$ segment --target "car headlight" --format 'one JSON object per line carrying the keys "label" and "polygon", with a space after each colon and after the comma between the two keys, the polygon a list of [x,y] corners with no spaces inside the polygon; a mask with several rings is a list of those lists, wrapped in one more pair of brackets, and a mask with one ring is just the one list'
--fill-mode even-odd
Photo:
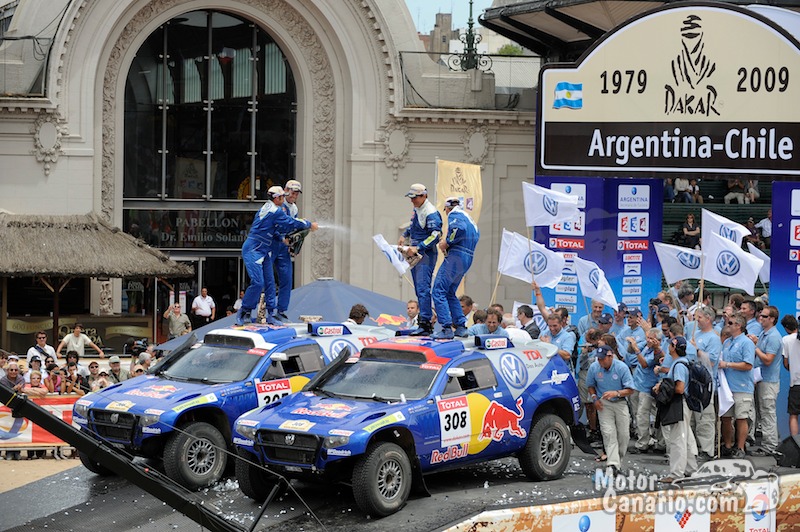
{"label": "car headlight", "polygon": [[246,438],[255,441],[256,439],[257,428],[252,426],[247,425],[243,425],[238,422],[235,427],[236,432],[237,432]]}
{"label": "car headlight", "polygon": [[160,414],[145,414],[140,417],[140,426],[150,426],[155,424],[159,422],[160,418]]}
{"label": "car headlight", "polygon": [[329,436],[324,438],[323,443],[323,448],[335,448],[343,446],[349,444],[349,436]]}
{"label": "car headlight", "polygon": [[77,414],[82,417],[88,419],[88,415],[89,407],[91,405],[85,404],[75,403],[74,409],[76,414]]}

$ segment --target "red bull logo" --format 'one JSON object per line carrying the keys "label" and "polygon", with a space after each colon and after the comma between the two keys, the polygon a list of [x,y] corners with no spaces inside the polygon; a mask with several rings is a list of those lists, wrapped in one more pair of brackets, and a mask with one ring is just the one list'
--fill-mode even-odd
{"label": "red bull logo", "polygon": [[483,417],[482,427],[482,431],[478,438],[479,441],[489,438],[497,442],[501,441],[503,437],[503,433],[506,432],[520,438],[526,438],[526,431],[519,425],[519,421],[524,417],[524,411],[522,407],[523,398],[519,398],[516,403],[518,414],[493,400]]}
{"label": "red bull logo", "polygon": [[372,319],[380,326],[391,325],[396,326],[400,326],[406,324],[406,318],[402,316],[399,316],[387,314],[384,313],[379,315],[377,319]]}
{"label": "red bull logo", "polygon": [[430,464],[435,464],[450,461],[456,459],[468,457],[468,444],[465,443],[457,446],[451,446],[443,452],[439,450],[433,450],[431,455]]}
{"label": "red bull logo", "polygon": [[318,408],[325,410],[336,411],[338,410],[351,411],[354,407],[341,403],[322,403],[317,405]]}

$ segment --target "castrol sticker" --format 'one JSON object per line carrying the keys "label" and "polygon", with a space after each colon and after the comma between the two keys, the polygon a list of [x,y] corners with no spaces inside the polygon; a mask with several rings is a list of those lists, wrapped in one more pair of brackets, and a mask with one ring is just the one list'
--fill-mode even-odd
{"label": "castrol sticker", "polygon": [[439,416],[441,439],[441,447],[446,447],[463,443],[469,443],[471,436],[471,421],[469,405],[466,396],[437,400],[437,407]]}
{"label": "castrol sticker", "polygon": [[265,406],[282,398],[289,395],[292,391],[289,379],[281,379],[262,382],[256,382],[256,390],[258,398],[258,402],[259,406]]}

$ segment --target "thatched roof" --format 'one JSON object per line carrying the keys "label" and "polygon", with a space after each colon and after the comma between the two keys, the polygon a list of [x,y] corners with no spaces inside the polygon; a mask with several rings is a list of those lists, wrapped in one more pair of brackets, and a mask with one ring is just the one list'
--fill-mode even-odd
{"label": "thatched roof", "polygon": [[0,212],[0,276],[37,277],[41,276],[64,277],[98,277],[121,278],[146,277],[188,277],[194,274],[192,267],[177,263],[161,252],[101,220],[96,214],[55,216],[45,215],[21,215]]}

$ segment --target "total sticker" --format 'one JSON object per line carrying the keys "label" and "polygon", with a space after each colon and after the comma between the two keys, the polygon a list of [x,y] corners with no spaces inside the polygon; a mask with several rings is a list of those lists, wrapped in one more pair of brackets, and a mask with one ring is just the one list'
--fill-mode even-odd
{"label": "total sticker", "polygon": [[281,379],[262,382],[256,382],[256,390],[259,402],[259,406],[265,406],[291,394],[291,385],[289,379]]}
{"label": "total sticker", "polygon": [[469,406],[466,396],[461,396],[448,399],[442,399],[437,402],[437,408],[439,413],[439,417],[441,438],[441,447],[446,447],[463,443],[469,443],[471,436],[471,420]]}

